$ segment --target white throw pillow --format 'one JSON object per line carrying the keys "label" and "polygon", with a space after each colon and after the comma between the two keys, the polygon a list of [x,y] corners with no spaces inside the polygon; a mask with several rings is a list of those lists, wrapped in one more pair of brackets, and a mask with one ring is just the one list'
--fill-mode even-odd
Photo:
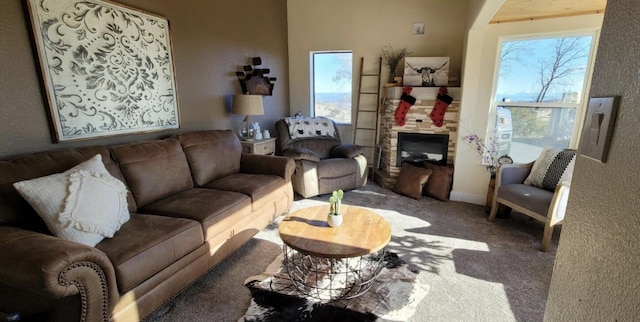
{"label": "white throw pillow", "polygon": [[130,217],[127,206],[127,195],[126,186],[120,181],[109,174],[104,166],[100,153],[90,159],[64,172],[47,176],[14,183],[14,187],[36,211],[53,234],[58,237],[88,245],[94,246],[106,237],[111,237]]}

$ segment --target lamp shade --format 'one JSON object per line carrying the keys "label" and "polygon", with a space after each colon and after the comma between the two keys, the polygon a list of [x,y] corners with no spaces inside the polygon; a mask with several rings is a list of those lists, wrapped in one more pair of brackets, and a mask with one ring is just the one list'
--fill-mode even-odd
{"label": "lamp shade", "polygon": [[263,115],[264,113],[263,102],[262,95],[234,95],[233,99],[232,112],[233,114],[250,115]]}

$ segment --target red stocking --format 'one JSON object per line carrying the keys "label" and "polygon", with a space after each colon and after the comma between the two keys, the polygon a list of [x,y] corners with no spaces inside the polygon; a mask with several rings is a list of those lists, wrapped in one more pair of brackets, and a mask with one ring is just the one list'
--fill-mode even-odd
{"label": "red stocking", "polygon": [[447,95],[447,87],[440,87],[437,97],[435,105],[431,113],[430,112],[430,117],[436,127],[442,127],[444,123],[444,116],[447,109],[450,103],[452,102],[453,98]]}
{"label": "red stocking", "polygon": [[413,104],[415,104],[416,98],[408,94],[412,92],[412,87],[408,86],[403,86],[403,92],[401,96],[401,101],[395,113],[395,120],[397,125],[401,126],[405,126],[405,119],[406,115]]}

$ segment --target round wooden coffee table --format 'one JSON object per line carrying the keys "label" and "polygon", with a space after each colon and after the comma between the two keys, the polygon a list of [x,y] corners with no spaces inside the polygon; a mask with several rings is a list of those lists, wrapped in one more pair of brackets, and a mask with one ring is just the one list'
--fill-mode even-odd
{"label": "round wooden coffee table", "polygon": [[280,237],[284,243],[284,263],[293,284],[301,292],[324,301],[354,298],[366,292],[372,285],[375,278],[382,268],[385,248],[391,237],[391,227],[384,218],[368,210],[354,206],[342,205],[343,224],[335,229],[326,223],[330,205],[323,205],[298,210],[286,216],[279,226]]}

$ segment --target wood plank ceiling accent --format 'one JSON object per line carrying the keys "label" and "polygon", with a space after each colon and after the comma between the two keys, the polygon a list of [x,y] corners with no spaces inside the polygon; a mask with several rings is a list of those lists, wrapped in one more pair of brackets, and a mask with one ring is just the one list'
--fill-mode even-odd
{"label": "wood plank ceiling accent", "polygon": [[490,22],[491,23],[501,23],[554,18],[590,14],[603,13],[605,9],[607,0],[506,0]]}

